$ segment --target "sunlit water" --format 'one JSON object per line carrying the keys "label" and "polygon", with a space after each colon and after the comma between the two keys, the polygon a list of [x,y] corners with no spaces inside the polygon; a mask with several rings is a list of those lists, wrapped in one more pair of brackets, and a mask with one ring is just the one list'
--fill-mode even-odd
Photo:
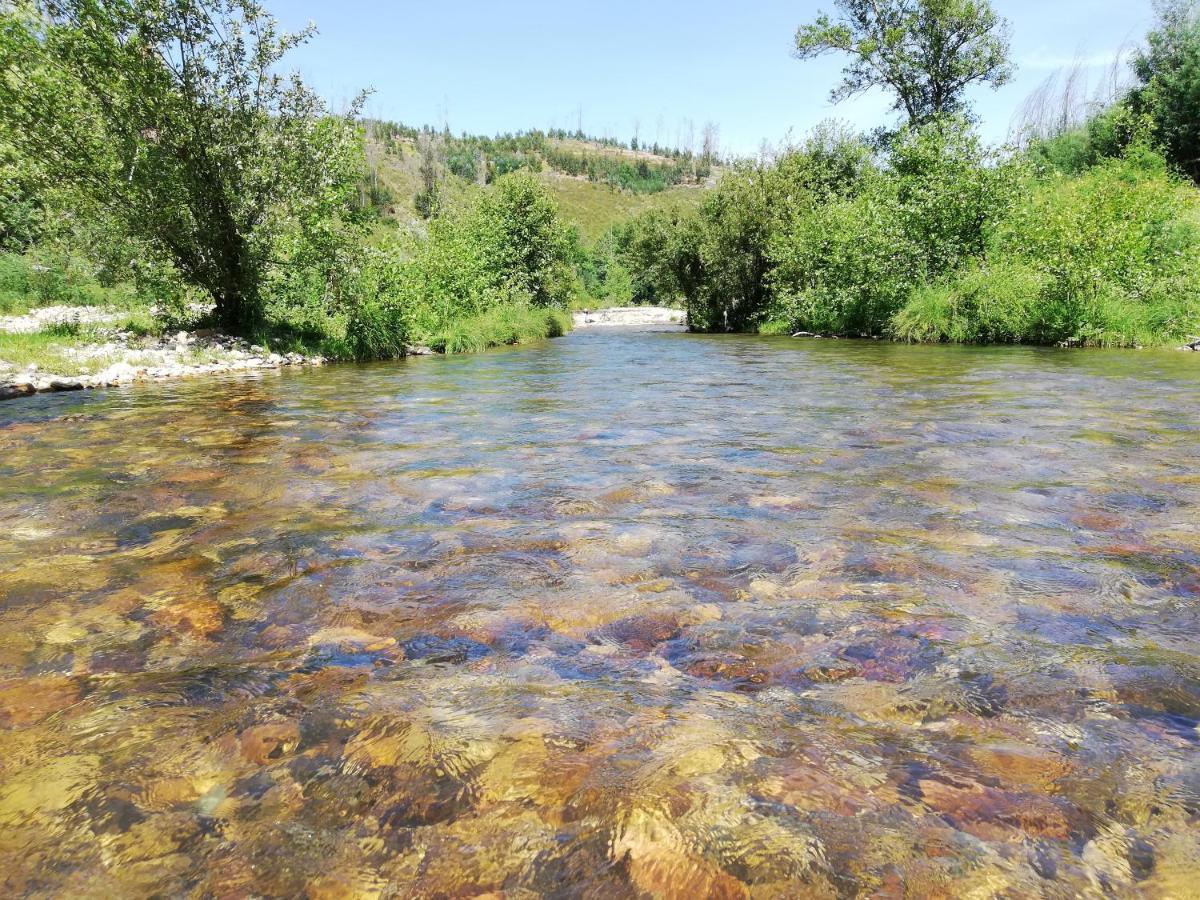
{"label": "sunlit water", "polygon": [[872,343],[581,333],[537,348],[220,382],[192,382],[18,401],[0,408],[0,895],[240,897],[707,896],[1196,896],[1200,854],[1200,358],[1193,355],[916,348]]}

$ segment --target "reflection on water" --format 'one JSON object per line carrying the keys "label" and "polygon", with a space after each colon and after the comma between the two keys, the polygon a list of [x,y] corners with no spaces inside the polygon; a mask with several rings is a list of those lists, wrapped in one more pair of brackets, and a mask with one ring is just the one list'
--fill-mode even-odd
{"label": "reflection on water", "polygon": [[1200,373],[1195,356],[929,348],[667,335],[579,334],[537,349],[208,384],[192,383],[33,400],[0,407],[0,892],[8,895],[513,896],[1192,896],[1200,866]]}

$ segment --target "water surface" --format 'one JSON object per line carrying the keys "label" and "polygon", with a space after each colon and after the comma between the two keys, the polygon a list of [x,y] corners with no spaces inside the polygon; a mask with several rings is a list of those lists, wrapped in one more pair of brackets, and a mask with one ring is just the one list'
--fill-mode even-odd
{"label": "water surface", "polygon": [[37,896],[788,897],[1194,896],[1200,850],[1200,356],[1172,354],[916,348],[874,343],[580,333],[544,346],[463,357],[39,398],[0,406],[0,894]]}

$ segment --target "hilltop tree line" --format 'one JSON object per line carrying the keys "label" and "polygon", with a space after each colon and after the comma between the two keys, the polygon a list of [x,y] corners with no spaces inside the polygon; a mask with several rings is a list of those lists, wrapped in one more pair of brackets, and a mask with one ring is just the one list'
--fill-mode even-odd
{"label": "hilltop tree line", "polygon": [[[641,144],[636,137],[628,143],[559,129],[547,131],[534,130],[487,137],[467,134],[454,135],[447,128],[413,127],[387,120],[364,120],[369,143],[379,145],[392,153],[415,152],[419,157],[420,189],[415,198],[416,209],[426,218],[432,218],[440,208],[443,179],[453,177],[469,183],[488,184],[514,171],[549,172],[580,178],[637,194],[653,194],[683,183],[700,184],[708,179],[719,160],[717,127],[711,123],[704,128],[701,148],[698,152]],[[368,194],[375,206],[386,206],[394,199],[385,193]]]}

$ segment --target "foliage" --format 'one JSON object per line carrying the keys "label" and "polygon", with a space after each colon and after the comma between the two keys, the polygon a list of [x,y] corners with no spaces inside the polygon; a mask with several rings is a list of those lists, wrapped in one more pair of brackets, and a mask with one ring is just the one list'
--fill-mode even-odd
{"label": "foliage", "polygon": [[1047,339],[1032,328],[1039,315],[1038,308],[1048,280],[1040,273],[1022,265],[1004,261],[993,266],[972,266],[948,280],[917,286],[893,319],[892,327],[895,337],[913,342],[1010,343]]}
{"label": "foliage", "polygon": [[638,304],[675,305],[700,296],[700,290],[705,284],[703,277],[703,261],[700,255],[701,220],[692,212],[676,208],[668,210],[651,210],[615,232],[615,245],[626,268],[632,273],[631,299]]}
{"label": "foliage", "polygon": [[129,284],[106,286],[96,276],[94,268],[85,261],[66,254],[44,252],[17,254],[0,254],[0,315],[22,314],[33,308],[51,305],[133,307],[146,305]]}
{"label": "foliage", "polygon": [[441,353],[472,353],[499,346],[521,344],[561,336],[571,329],[571,315],[564,310],[555,308],[538,308],[510,304],[495,307],[474,317],[454,320],[431,335],[427,343],[430,348]]}
{"label": "foliage", "polygon": [[0,36],[0,114],[22,158],[40,160],[60,178],[120,221],[125,232],[143,242],[145,251],[170,262],[186,282],[211,294],[222,326],[245,332],[263,319],[263,282],[274,265],[279,241],[324,237],[331,228],[349,226],[353,195],[361,172],[361,146],[352,120],[330,116],[323,102],[297,77],[285,78],[276,71],[286,53],[309,38],[311,31],[285,34],[255,0],[120,0],[102,4],[86,0],[46,0],[5,15]]}
{"label": "foliage", "polygon": [[368,276],[375,281],[368,292],[403,321],[405,331],[415,342],[425,342],[456,320],[478,317],[499,306],[514,305],[542,308],[566,308],[576,289],[571,263],[573,242],[543,186],[529,173],[513,173],[477,194],[467,209],[448,213],[430,222],[428,239],[409,248],[410,260],[401,263],[395,247],[383,255],[387,265],[367,266]]}
{"label": "foliage", "polygon": [[797,57],[804,60],[835,52],[850,56],[842,81],[830,94],[835,103],[881,87],[894,95],[894,109],[904,113],[910,126],[922,124],[943,116],[965,112],[965,90],[974,84],[986,84],[996,88],[1008,82],[1012,77],[1007,23],[996,14],[988,0],[835,0],[842,15],[836,21],[824,14],[798,30],[795,44]]}
{"label": "foliage", "polygon": [[1124,159],[1105,162],[1077,179],[1051,179],[1021,202],[999,226],[988,254],[989,260],[1015,260],[1047,281],[1034,317],[1022,338],[1039,342],[1068,341],[1092,344],[1127,345],[1187,336],[1200,320],[1196,299],[1200,269],[1200,203],[1194,192],[1173,180],[1162,158],[1146,148],[1136,147]]}
{"label": "foliage", "polygon": [[1195,0],[1157,0],[1158,26],[1148,35],[1148,45],[1135,57],[1134,68],[1140,84],[1129,99],[1133,110],[1148,117],[1152,124],[1154,136],[1176,167],[1194,181],[1200,183],[1200,85],[1200,7]]}
{"label": "foliage", "polygon": [[962,269],[916,287],[891,322],[893,334],[901,339],[973,342],[1067,343],[1080,345],[1133,346],[1182,339],[1195,331],[1200,318],[1200,202],[1192,190],[1172,180],[1161,157],[1141,146],[1120,159],[1105,161],[1076,179],[1056,176],[1030,184],[1030,189],[1017,195],[1004,215],[989,229],[982,253],[971,253]]}
{"label": "foliage", "polygon": [[886,155],[876,155],[863,140],[828,129],[773,163],[742,167],[727,177],[696,214],[671,221],[660,215],[643,216],[619,234],[620,259],[649,288],[635,288],[635,296],[685,297],[693,329],[893,336],[908,340],[1136,345],[1175,340],[1199,329],[1200,313],[1200,200],[1192,189],[1173,180],[1162,157],[1141,143],[1070,178],[1044,165],[1038,148],[1026,156],[1003,155],[984,147],[966,120],[945,119],[900,132]]}
{"label": "foliage", "polygon": [[543,152],[546,163],[555,171],[576,177],[585,176],[591,181],[603,183],[614,188],[639,193],[657,193],[688,180],[705,178],[711,170],[711,163],[696,164],[689,158],[666,162],[656,162],[643,157],[633,158],[560,149],[550,146]]}
{"label": "foliage", "polygon": [[1126,103],[1117,103],[1097,113],[1082,124],[1032,142],[1028,151],[1032,161],[1066,175],[1079,175],[1108,159],[1120,158],[1133,144],[1144,140],[1149,130],[1147,122],[1137,117]]}
{"label": "foliage", "polygon": [[30,160],[22,158],[11,145],[0,139],[0,252],[22,251],[29,248],[42,237],[44,229],[44,206],[40,196],[36,169]]}

